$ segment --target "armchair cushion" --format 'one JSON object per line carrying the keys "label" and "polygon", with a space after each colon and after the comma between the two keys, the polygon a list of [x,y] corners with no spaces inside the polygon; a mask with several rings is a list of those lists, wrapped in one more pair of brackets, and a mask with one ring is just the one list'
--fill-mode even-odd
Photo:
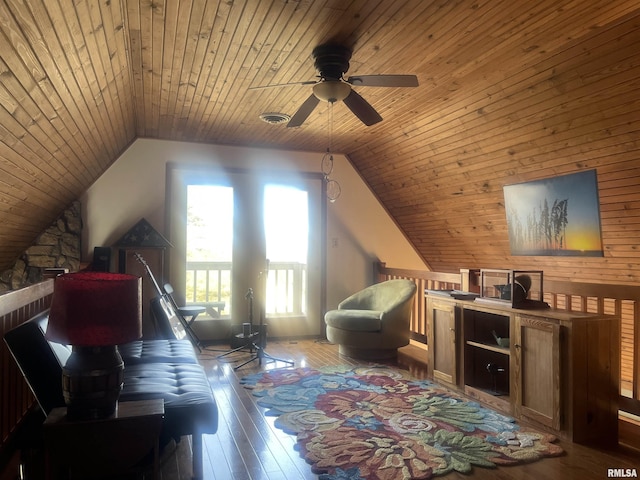
{"label": "armchair cushion", "polygon": [[378,332],[382,329],[381,321],[383,311],[354,309],[353,310],[343,309],[328,311],[325,317],[326,323],[336,328],[352,331],[369,331]]}

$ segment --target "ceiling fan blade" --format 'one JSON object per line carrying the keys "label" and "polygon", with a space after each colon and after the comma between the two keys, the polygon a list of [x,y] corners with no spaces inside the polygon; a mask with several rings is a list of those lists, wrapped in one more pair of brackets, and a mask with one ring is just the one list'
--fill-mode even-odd
{"label": "ceiling fan blade", "polygon": [[350,76],[346,81],[351,84],[357,86],[397,87],[415,87],[419,86],[417,76],[413,75],[362,75],[358,76]]}
{"label": "ceiling fan blade", "polygon": [[288,123],[286,127],[296,127],[302,125],[309,116],[313,111],[318,104],[320,100],[312,94],[301,106],[293,116]]}
{"label": "ceiling fan blade", "polygon": [[350,93],[343,101],[347,106],[365,125],[369,126],[382,121],[382,118],[376,110],[361,96],[352,89]]}
{"label": "ceiling fan blade", "polygon": [[281,87],[295,86],[306,85],[313,85],[317,83],[318,83],[318,79],[313,81],[309,81],[295,82],[279,84],[274,84],[261,86],[249,87],[248,90],[255,90],[272,88]]}

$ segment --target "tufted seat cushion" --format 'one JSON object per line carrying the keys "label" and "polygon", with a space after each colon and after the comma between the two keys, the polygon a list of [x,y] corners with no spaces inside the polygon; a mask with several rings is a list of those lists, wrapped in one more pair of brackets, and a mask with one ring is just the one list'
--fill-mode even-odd
{"label": "tufted seat cushion", "polygon": [[207,377],[203,367],[198,364],[180,364],[155,363],[151,364],[129,364],[125,366],[125,373],[124,386],[120,396],[120,400],[143,400],[157,398],[164,398],[165,414],[164,429],[173,436],[189,435],[194,432],[205,433],[215,433],[217,428],[217,406]]}
{"label": "tufted seat cushion", "polygon": [[185,340],[145,340],[143,341],[136,341],[118,346],[119,351],[127,368],[132,365],[143,363],[184,363],[197,364],[198,362],[196,354],[191,343]]}

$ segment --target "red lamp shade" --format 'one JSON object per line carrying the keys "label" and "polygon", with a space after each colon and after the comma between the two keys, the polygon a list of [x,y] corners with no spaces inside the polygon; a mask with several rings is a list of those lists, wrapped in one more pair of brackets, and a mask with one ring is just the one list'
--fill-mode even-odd
{"label": "red lamp shade", "polygon": [[116,345],[139,339],[142,335],[142,305],[141,298],[142,278],[133,275],[101,272],[79,272],[60,275],[55,278],[54,290],[46,336],[50,341],[78,346],[101,346]]}

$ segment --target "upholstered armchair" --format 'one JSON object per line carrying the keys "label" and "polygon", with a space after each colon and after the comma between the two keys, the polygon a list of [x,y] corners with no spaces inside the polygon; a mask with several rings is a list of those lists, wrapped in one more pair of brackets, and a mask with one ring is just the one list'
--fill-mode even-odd
{"label": "upholstered armchair", "polygon": [[392,358],[397,355],[397,349],[408,344],[410,337],[410,324],[412,304],[417,288],[413,281],[401,279],[395,279],[372,285],[352,295],[341,302],[336,310],[330,310],[325,314],[326,332],[327,338],[330,342],[338,345],[340,354],[360,359],[381,359]]}

